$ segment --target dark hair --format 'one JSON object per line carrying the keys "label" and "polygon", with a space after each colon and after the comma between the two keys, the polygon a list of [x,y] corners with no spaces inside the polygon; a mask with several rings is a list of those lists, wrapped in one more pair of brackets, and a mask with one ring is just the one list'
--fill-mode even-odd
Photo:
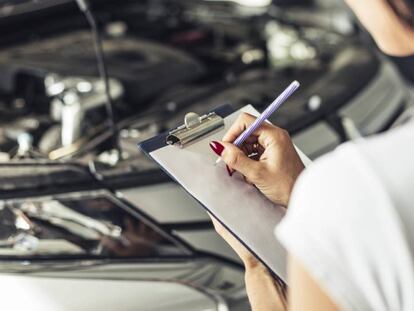
{"label": "dark hair", "polygon": [[413,28],[414,28],[414,0],[387,0],[388,3],[392,8],[397,15],[409,26]]}

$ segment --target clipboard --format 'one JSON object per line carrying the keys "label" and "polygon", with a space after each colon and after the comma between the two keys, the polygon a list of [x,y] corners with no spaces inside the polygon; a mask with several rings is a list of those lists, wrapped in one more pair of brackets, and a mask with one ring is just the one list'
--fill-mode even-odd
{"label": "clipboard", "polygon": [[[213,166],[217,157],[210,149],[209,142],[215,140],[221,140],[225,133],[238,117],[240,113],[245,112],[258,116],[259,112],[249,104],[236,112],[230,105],[225,105],[203,116],[199,116],[193,113],[187,114],[183,125],[167,133],[159,135],[139,144],[140,149],[159,164],[161,168],[179,184],[243,244],[265,265],[283,281],[287,281],[286,261],[287,253],[274,235],[274,229],[284,216],[286,209],[271,202],[265,197],[253,186],[246,183],[241,175],[237,173],[229,177],[223,163]],[[306,165],[311,161],[298,149],[300,156]]]}

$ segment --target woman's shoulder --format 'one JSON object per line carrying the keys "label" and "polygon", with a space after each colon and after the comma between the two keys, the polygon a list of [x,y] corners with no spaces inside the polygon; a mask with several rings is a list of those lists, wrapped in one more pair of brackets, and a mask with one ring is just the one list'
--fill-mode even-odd
{"label": "woman's shoulder", "polygon": [[[338,304],[346,310],[412,310],[405,307],[414,308],[414,301],[409,291],[414,290],[413,251],[410,242],[410,231],[404,230],[405,223],[414,223],[414,212],[402,221],[401,209],[405,210],[400,199],[394,193],[393,185],[389,180],[398,179],[405,172],[402,179],[414,176],[412,169],[399,170],[405,157],[401,153],[412,154],[412,148],[407,148],[407,139],[414,139],[414,127],[408,126],[377,137],[345,144],[333,152],[319,159],[307,169],[299,179],[293,192],[287,215],[276,230],[277,236],[291,254],[298,259]],[[389,304],[390,308],[384,308],[384,304]],[[397,174],[390,177],[392,171]],[[404,288],[401,293],[401,284]]]}
{"label": "woman's shoulder", "polygon": [[[361,193],[365,197],[369,197],[372,191],[380,191],[391,196],[390,200],[394,200],[394,193],[398,188],[400,193],[408,187],[411,188],[414,177],[414,120],[406,125],[396,128],[385,133],[343,144],[334,151],[315,161],[303,174],[299,180],[297,186],[305,191],[310,188],[314,191],[324,192],[329,189],[329,192],[338,196]],[[414,192],[409,191],[406,195],[413,195],[412,199],[414,200]]]}
{"label": "woman's shoulder", "polygon": [[364,196],[367,200],[372,191],[380,191],[380,185],[376,182],[378,178],[370,165],[361,149],[361,145],[365,144],[365,141],[349,142],[342,145],[332,152],[323,156],[312,163],[302,174],[299,178],[295,186],[292,196],[291,207],[302,206],[304,200],[315,205],[319,201],[319,206],[324,205],[331,205],[330,210],[338,204],[342,205],[350,201],[354,201],[357,196]]}
{"label": "woman's shoulder", "polygon": [[404,223],[405,227],[410,227],[407,232],[414,239],[414,224],[414,209],[410,208],[414,199],[414,192],[412,188],[414,177],[414,166],[412,162],[414,158],[414,122],[383,134],[344,144],[332,152],[322,157],[309,166],[299,178],[293,191],[287,219],[312,219],[316,214],[334,227],[340,222],[342,227],[355,231],[357,224],[361,224],[361,231],[365,228],[364,222]]}

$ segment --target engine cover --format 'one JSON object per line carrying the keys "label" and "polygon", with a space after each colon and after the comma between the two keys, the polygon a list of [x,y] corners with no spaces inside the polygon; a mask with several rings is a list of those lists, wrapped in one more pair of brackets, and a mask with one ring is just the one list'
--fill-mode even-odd
{"label": "engine cover", "polygon": [[[163,45],[132,37],[126,37],[104,38],[103,45],[109,73],[111,77],[119,80],[124,84],[128,98],[135,101],[144,100],[171,86],[179,83],[193,81],[202,75],[205,71],[203,65],[197,60],[183,52]],[[15,87],[18,74],[28,74],[43,77],[48,73],[54,73],[64,76],[98,76],[98,73],[91,34],[87,31],[78,31],[34,42],[4,50],[0,54],[0,92],[7,93],[12,93]]]}

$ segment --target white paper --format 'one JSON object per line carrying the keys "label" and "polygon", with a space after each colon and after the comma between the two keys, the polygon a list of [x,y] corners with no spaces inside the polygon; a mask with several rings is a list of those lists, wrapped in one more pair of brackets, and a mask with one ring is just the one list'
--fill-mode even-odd
{"label": "white paper", "polygon": [[[282,279],[286,281],[286,252],[274,236],[274,228],[280,221],[285,213],[285,208],[275,205],[267,199],[253,186],[247,184],[241,175],[237,173],[230,177],[223,163],[214,166],[217,157],[209,147],[209,141],[220,140],[242,111],[255,115],[260,115],[253,107],[249,105],[225,118],[225,127],[220,131],[214,133],[182,149],[175,146],[165,146],[149,154],[194,197],[221,222],[260,259]],[[301,156],[305,163],[309,163],[309,159],[300,152]]]}

